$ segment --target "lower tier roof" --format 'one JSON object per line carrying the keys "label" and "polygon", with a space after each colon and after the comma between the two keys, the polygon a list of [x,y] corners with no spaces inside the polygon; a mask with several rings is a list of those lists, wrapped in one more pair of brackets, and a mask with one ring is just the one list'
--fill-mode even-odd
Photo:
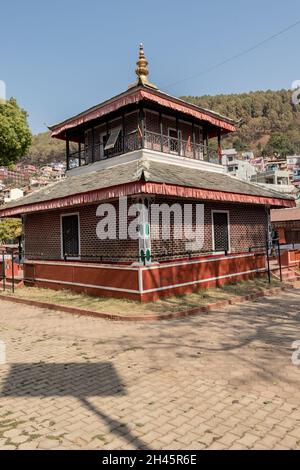
{"label": "lower tier roof", "polygon": [[68,176],[65,180],[57,182],[17,200],[0,207],[0,217],[11,216],[51,209],[90,203],[121,196],[145,193],[159,194],[187,198],[256,204],[262,204],[274,207],[295,207],[294,199],[286,195],[238,179],[227,174],[186,167],[169,163],[140,159],[142,160],[125,163],[75,176]]}

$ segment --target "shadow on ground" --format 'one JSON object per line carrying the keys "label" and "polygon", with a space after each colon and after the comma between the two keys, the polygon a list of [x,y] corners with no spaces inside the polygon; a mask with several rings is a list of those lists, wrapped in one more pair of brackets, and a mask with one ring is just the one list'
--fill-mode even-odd
{"label": "shadow on ground", "polygon": [[147,445],[137,437],[133,435],[128,425],[119,421],[114,419],[101,410],[97,408],[89,401],[89,397],[94,397],[121,396],[126,395],[126,389],[114,366],[110,362],[92,363],[87,364],[81,363],[41,363],[16,363],[11,365],[9,373],[0,393],[0,397],[6,396],[15,397],[54,397],[71,396],[78,399],[80,403],[106,423],[110,431],[133,445],[138,449],[147,449]]}

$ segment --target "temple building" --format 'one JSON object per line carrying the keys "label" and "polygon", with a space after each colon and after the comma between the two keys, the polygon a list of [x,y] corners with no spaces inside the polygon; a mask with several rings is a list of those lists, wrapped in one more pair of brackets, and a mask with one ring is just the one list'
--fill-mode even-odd
{"label": "temple building", "polygon": [[[164,93],[148,80],[148,64],[141,44],[136,70],[137,80],[122,93],[79,114],[51,127],[52,137],[66,141],[67,177],[64,179],[0,208],[0,217],[22,217],[24,230],[24,280],[26,284],[59,289],[69,289],[94,295],[121,297],[143,301],[153,300],[163,296],[189,292],[202,287],[214,286],[263,274],[266,270],[265,248],[267,235],[270,230],[270,208],[294,207],[295,201],[288,196],[238,179],[224,172],[221,162],[221,141],[223,136],[236,131],[236,123],[231,119]],[[140,207],[139,221],[135,224],[133,207]],[[136,236],[130,235],[129,224],[134,227]],[[189,233],[199,234],[194,240]],[[101,232],[106,225],[106,236]]]}

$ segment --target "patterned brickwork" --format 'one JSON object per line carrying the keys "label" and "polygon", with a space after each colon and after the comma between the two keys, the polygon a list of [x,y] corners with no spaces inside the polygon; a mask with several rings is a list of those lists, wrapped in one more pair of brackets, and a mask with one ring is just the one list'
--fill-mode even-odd
{"label": "patterned brickwork", "polygon": [[[64,211],[50,211],[46,213],[40,213],[27,215],[25,221],[25,242],[26,252],[29,258],[46,259],[61,259],[61,240],[60,215],[69,213],[78,212],[80,219],[80,228],[81,250],[82,255],[87,256],[120,257],[135,262],[138,257],[138,240],[98,240],[96,233],[96,226],[100,219],[96,217],[97,205],[89,205]],[[264,246],[267,226],[267,216],[263,206],[254,206],[238,204],[218,203],[208,203],[203,204],[205,208],[204,241],[203,251],[212,251],[212,210],[228,210],[230,226],[230,244],[232,252],[241,252],[248,251],[250,247]],[[185,239],[175,239],[174,234],[174,217],[171,213],[170,239],[162,240],[162,223],[159,227],[152,225],[152,233],[159,231],[159,240],[152,240],[152,253],[154,257],[172,257],[190,250]],[[156,204],[179,204],[183,208],[184,202],[190,204],[194,201],[156,197],[152,201]],[[119,219],[118,200],[113,203],[116,209],[117,219],[117,234],[119,225]],[[195,227],[195,221],[196,207],[193,203],[193,230]]]}

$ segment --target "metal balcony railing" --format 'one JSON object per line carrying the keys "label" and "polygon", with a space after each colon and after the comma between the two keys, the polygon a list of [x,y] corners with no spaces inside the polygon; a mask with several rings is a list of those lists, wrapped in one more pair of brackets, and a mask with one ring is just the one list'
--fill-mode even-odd
{"label": "metal balcony railing", "polygon": [[92,146],[86,147],[80,151],[70,153],[67,159],[67,165],[68,169],[72,169],[81,166],[99,161],[108,159],[122,154],[138,150],[143,148],[172,155],[177,155],[183,157],[215,163],[219,163],[218,155],[216,150],[209,147],[209,146],[184,140],[157,133],[146,131],[143,134],[137,131],[119,137],[112,149],[106,150],[104,143],[97,143]]}

